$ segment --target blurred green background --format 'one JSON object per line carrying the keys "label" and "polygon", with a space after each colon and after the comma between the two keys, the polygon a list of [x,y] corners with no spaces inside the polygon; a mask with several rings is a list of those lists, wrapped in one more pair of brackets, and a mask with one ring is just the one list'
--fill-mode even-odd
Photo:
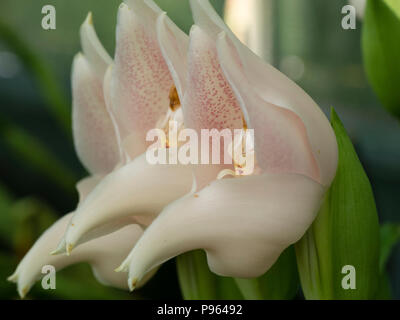
{"label": "blurred green background", "polygon": [[[100,38],[111,55],[114,49],[116,14],[121,0],[1,0],[0,5],[0,299],[17,298],[15,286],[6,282],[6,277],[11,274],[18,262],[40,234],[60,216],[74,209],[78,198],[73,185],[86,174],[74,152],[70,128],[70,70],[73,57],[80,49],[79,28],[89,11],[93,12],[95,27]],[[360,45],[362,22],[358,21],[356,30],[343,30],[341,8],[348,3],[344,0],[327,1],[315,0],[266,0],[271,19],[267,25],[273,36],[273,45],[268,48],[272,63],[299,83],[326,112],[334,105],[352,139],[373,186],[381,222],[399,222],[398,197],[400,193],[400,127],[398,122],[383,110],[368,84],[363,70]],[[87,265],[73,266],[57,274],[57,291],[44,291],[37,285],[27,298],[65,299],[72,298],[79,299],[180,298],[174,262],[168,262],[146,287],[132,295],[104,287],[96,283]],[[188,32],[193,22],[187,0],[157,0],[157,2],[184,31]],[[400,246],[396,247],[389,263],[392,291],[400,299]],[[57,29],[45,31],[41,28],[42,7],[47,4],[53,4],[57,11]],[[213,4],[222,16],[225,4],[224,0],[212,0]]]}

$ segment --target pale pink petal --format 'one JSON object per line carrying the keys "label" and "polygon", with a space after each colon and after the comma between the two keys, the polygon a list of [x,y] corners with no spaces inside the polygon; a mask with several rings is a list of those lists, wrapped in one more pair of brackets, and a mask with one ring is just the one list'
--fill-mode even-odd
{"label": "pale pink petal", "polygon": [[199,26],[215,39],[220,32],[224,31],[229,39],[232,41],[238,52],[244,71],[251,86],[266,103],[285,108],[295,113],[302,121],[307,131],[308,140],[315,159],[319,167],[321,183],[326,186],[330,185],[336,173],[338,157],[336,138],[328,120],[324,114],[318,106],[307,93],[302,90],[298,85],[288,78],[282,73],[263,61],[246,46],[239,41],[214,10],[208,0],[191,0],[191,5],[195,22]]}
{"label": "pale pink petal", "polygon": [[216,47],[216,43],[202,30],[198,27],[194,26],[191,31],[190,38],[190,44],[188,56],[188,87],[185,95],[183,104],[185,120],[185,126],[191,128],[196,129],[199,133],[201,129],[241,129],[243,125],[242,113],[238,102],[223,73],[219,63]]}
{"label": "pale pink petal", "polygon": [[306,129],[309,142],[314,157],[318,163],[320,174],[320,182],[326,186],[330,185],[336,174],[338,159],[338,152],[336,138],[333,130],[328,119],[319,107],[308,94],[295,83],[273,67],[266,63],[244,46],[237,46],[243,67],[250,85],[265,102],[284,108],[296,114],[302,121]]}
{"label": "pale pink petal", "polygon": [[110,172],[119,161],[119,151],[113,124],[107,111],[105,105],[102,86],[103,79],[99,79],[96,75],[88,61],[82,54],[78,54],[74,60],[72,70],[73,117],[73,133],[75,146],[78,156],[82,163],[91,174],[102,174]]}
{"label": "pale pink petal", "polygon": [[128,1],[129,7],[125,4],[121,4],[118,14],[117,32],[115,62],[112,73],[111,95],[113,112],[119,128],[122,142],[132,135],[130,139],[135,141],[135,150],[130,150],[131,158],[143,153],[148,145],[145,140],[146,135],[149,130],[155,128],[158,121],[165,116],[169,108],[169,92],[174,83],[163,57],[158,43],[156,31],[156,21],[161,12],[155,5],[149,6],[147,1]]}
{"label": "pale pink petal", "polygon": [[218,41],[217,46],[221,65],[230,84],[238,96],[249,127],[255,129],[255,150],[258,164],[265,172],[274,173],[292,173],[303,174],[319,182],[320,180],[318,164],[315,160],[310,146],[306,129],[300,117],[296,115],[293,111],[275,105],[263,100],[253,88],[247,77],[235,47],[223,33]]}
{"label": "pale pink petal", "polygon": [[142,229],[136,225],[130,225],[114,233],[83,244],[69,256],[63,255],[54,256],[49,254],[54,248],[54,244],[58,242],[64,233],[73,214],[68,214],[59,220],[42,235],[21,261],[16,270],[9,280],[17,283],[19,295],[24,297],[36,281],[40,279],[42,275],[42,268],[46,265],[52,265],[58,271],[70,265],[82,262],[87,262],[91,264],[94,274],[99,281],[104,284],[123,289],[127,288],[125,275],[113,272],[120,262],[126,255],[142,234]]}
{"label": "pale pink petal", "polygon": [[[215,41],[211,38],[202,30],[195,25],[190,32],[190,43],[188,57],[188,82],[183,102],[183,109],[185,128],[196,129],[200,138],[202,129],[216,130],[220,131],[226,129],[243,129],[243,119],[241,110],[238,102],[222,71],[218,59]],[[196,177],[199,189],[212,180],[216,179],[216,174],[221,170],[232,167],[232,165],[204,165],[196,168]],[[227,151],[226,147],[222,142],[221,151],[221,163],[223,163],[224,155]],[[212,147],[209,147],[210,153],[209,159],[211,159],[211,153]]]}
{"label": "pale pink petal", "polygon": [[188,195],[168,205],[146,231],[118,270],[129,270],[129,284],[132,288],[143,275],[162,263],[182,253],[196,249],[202,249],[206,251],[210,269],[219,275],[244,278],[261,276],[272,266],[283,250],[300,239],[312,223],[320,207],[324,193],[324,187],[303,175],[285,174],[272,175],[267,174],[240,178],[219,180],[197,193]]}

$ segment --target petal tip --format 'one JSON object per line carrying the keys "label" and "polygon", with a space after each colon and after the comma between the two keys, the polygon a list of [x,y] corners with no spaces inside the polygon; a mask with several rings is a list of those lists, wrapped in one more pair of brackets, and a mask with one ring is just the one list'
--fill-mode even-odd
{"label": "petal tip", "polygon": [[66,245],[64,237],[59,243],[56,249],[51,252],[50,251],[50,255],[54,256],[62,254],[65,254],[66,252]]}
{"label": "petal tip", "polygon": [[15,283],[18,281],[18,273],[16,270],[14,273],[7,278],[7,281]]}
{"label": "petal tip", "polygon": [[67,243],[65,248],[67,256],[70,256],[72,251],[74,247],[74,244],[70,243]]}
{"label": "petal tip", "polygon": [[25,286],[21,289],[18,289],[18,293],[21,299],[24,299],[29,291],[30,289],[30,287],[29,286]]}
{"label": "petal tip", "polygon": [[93,25],[93,15],[91,11],[89,11],[87,16],[84,22],[84,24],[86,23],[90,25]]}
{"label": "petal tip", "polygon": [[128,284],[130,292],[132,292],[136,289],[138,282],[138,278],[134,277],[136,278],[129,278],[128,280]]}

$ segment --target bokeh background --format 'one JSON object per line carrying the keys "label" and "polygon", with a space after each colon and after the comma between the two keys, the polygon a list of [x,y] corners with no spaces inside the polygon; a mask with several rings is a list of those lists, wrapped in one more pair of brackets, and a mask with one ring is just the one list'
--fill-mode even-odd
{"label": "bokeh background", "polygon": [[[78,196],[73,185],[86,174],[74,152],[70,127],[71,96],[70,72],[73,56],[80,50],[79,29],[89,10],[93,12],[95,26],[100,39],[112,56],[114,50],[116,14],[121,0],[0,0],[0,299],[17,299],[16,287],[5,280],[12,273],[17,264],[39,235],[60,216],[74,209]],[[336,109],[353,141],[373,187],[381,223],[399,223],[400,167],[400,124],[383,109],[369,86],[363,69],[360,45],[362,21],[357,21],[357,30],[343,30],[341,9],[348,1],[296,0],[266,0],[256,11],[260,14],[254,20],[262,30],[262,36],[254,46],[264,58],[301,85],[317,102],[326,113],[332,105]],[[64,299],[113,299],[180,298],[174,262],[168,262],[146,287],[132,295],[97,284],[87,264],[77,265],[57,273],[57,290],[45,291],[37,284],[27,298]],[[188,0],[155,0],[183,30],[188,32],[193,23]],[[388,267],[394,296],[400,299],[400,246],[394,249]],[[42,30],[42,7],[47,4],[55,5],[57,30]],[[229,16],[229,23],[240,30],[241,25],[253,17],[251,9],[245,7],[241,12]],[[221,16],[229,5],[223,0],[211,0]]]}

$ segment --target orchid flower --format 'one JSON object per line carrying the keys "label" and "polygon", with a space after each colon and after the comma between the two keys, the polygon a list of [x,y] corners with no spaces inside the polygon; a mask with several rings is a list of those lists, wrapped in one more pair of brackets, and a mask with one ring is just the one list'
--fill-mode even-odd
{"label": "orchid flower", "polygon": [[[71,264],[83,261],[91,263],[95,275],[100,282],[119,288],[127,288],[125,277],[114,271],[150,223],[165,205],[189,192],[192,186],[193,175],[190,167],[181,165],[149,165],[144,154],[148,146],[145,140],[147,130],[157,127],[164,130],[169,118],[182,122],[175,86],[157,43],[155,24],[148,24],[161,13],[158,8],[145,5],[142,1],[130,1],[130,7],[123,3],[119,9],[116,56],[114,63],[101,44],[94,29],[90,13],[81,28],[81,42],[83,53],[75,57],[72,70],[73,116],[73,131],[76,150],[81,162],[92,175],[77,184],[80,199],[76,210],[60,219],[41,236],[23,259],[9,280],[17,283],[19,293],[23,298],[41,274],[42,266],[50,264],[59,270]],[[82,245],[72,253],[72,248],[77,245]],[[180,35],[184,41],[186,35],[181,31]]]}
{"label": "orchid flower", "polygon": [[[31,285],[44,262],[57,262],[61,266],[83,259],[103,268],[95,268],[96,275],[105,282],[120,287],[108,273],[118,252],[127,256],[118,270],[129,271],[128,285],[131,290],[145,282],[161,263],[182,253],[196,249],[205,249],[210,270],[220,275],[245,278],[262,275],[271,267],[284,249],[300,239],[316,217],[325,192],[335,176],[337,164],[337,146],[335,136],[327,118],[312,99],[292,81],[271,66],[265,63],[238,40],[206,0],[191,0],[195,23],[188,38],[151,0],[128,0],[119,7],[115,60],[109,58],[96,36],[89,17],[81,31],[83,54],[75,59],[73,77],[74,115],[74,133],[78,156],[93,176],[77,185],[82,197],[75,213],[65,217],[42,236],[20,264],[12,278],[22,288]],[[169,119],[178,121],[180,127],[191,128],[199,132],[203,129],[254,130],[254,147],[250,152],[258,165],[251,175],[243,175],[242,163],[214,165],[150,165],[146,160],[146,133],[153,128],[167,131]],[[51,251],[49,243],[60,240],[54,256],[45,256],[44,252]],[[134,247],[128,256],[126,246]],[[88,259],[93,248],[93,258]],[[34,265],[34,257],[40,258]],[[102,277],[100,271],[108,271]],[[125,241],[124,234],[131,237]]]}
{"label": "orchid flower", "polygon": [[[218,275],[245,278],[256,277],[263,274],[272,266],[284,249],[301,238],[316,217],[326,191],[336,174],[338,155],[336,138],[328,120],[313,100],[297,85],[270,65],[266,64],[237,39],[219,17],[207,0],[190,0],[196,25],[191,29],[186,68],[182,65],[176,40],[160,41],[165,58],[176,83],[180,82],[183,113],[185,126],[198,130],[202,128],[230,129],[239,128],[253,128],[255,132],[255,155],[258,168],[251,176],[236,175],[234,164],[229,172],[231,179],[215,173],[223,167],[215,165],[205,166],[196,171],[196,188],[183,197],[169,204],[145,231],[119,270],[129,271],[128,285],[132,291],[144,275],[160,264],[182,253],[197,249],[205,249],[210,269]],[[158,18],[159,39],[163,40],[166,27],[164,15]]]}

